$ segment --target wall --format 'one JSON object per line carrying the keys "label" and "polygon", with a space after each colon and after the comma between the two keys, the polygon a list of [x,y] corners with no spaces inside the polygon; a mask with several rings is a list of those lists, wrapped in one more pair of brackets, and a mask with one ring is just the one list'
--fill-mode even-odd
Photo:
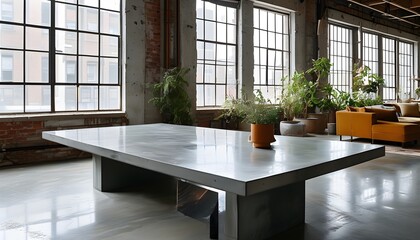
{"label": "wall", "polygon": [[58,145],[42,139],[42,131],[93,127],[116,126],[129,124],[124,114],[108,114],[106,115],[90,115],[60,116],[48,117],[44,116],[32,117],[19,117],[12,119],[0,119],[0,167],[50,161],[63,160],[90,156],[89,154],[73,149]]}

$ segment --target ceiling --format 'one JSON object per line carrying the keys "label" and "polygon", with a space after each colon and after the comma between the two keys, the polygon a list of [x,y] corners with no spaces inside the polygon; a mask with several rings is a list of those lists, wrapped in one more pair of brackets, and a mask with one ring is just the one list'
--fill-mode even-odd
{"label": "ceiling", "polygon": [[382,17],[387,18],[394,22],[402,24],[406,24],[410,25],[415,28],[420,28],[420,0],[348,0],[350,5],[356,5],[372,12],[375,12],[375,14],[380,14]]}

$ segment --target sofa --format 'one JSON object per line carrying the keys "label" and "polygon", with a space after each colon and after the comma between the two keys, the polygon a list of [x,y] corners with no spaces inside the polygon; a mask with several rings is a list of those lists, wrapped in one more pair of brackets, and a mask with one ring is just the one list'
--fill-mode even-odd
{"label": "sofa", "polygon": [[342,136],[350,136],[351,140],[355,137],[370,139],[374,144],[374,140],[380,140],[396,142],[400,142],[404,148],[407,142],[417,141],[420,137],[420,125],[414,122],[401,122],[396,109],[385,109],[377,107],[364,107],[362,108],[349,108],[336,112],[336,131],[342,141]]}

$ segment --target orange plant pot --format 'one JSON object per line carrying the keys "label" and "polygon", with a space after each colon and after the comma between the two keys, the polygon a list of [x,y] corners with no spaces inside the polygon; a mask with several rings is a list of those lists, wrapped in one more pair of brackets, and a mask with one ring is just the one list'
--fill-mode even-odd
{"label": "orange plant pot", "polygon": [[274,124],[251,124],[251,143],[252,141],[254,147],[257,148],[271,148],[271,147],[270,143],[276,141],[274,137]]}

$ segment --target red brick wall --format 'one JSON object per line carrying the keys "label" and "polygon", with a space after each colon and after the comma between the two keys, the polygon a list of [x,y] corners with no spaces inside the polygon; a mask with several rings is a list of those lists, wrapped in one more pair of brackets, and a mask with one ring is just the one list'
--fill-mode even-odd
{"label": "red brick wall", "polygon": [[158,82],[161,77],[161,10],[160,1],[152,0],[146,0],[145,5],[146,33],[145,32],[146,40],[146,76],[147,82]]}
{"label": "red brick wall", "polygon": [[26,118],[18,118],[11,120],[3,119],[0,123],[0,167],[6,166],[51,161],[63,160],[90,156],[89,154],[53,143],[42,139],[42,131],[79,128],[96,127],[127,125],[129,120],[124,116],[113,116],[79,116],[63,117],[56,119],[49,117],[43,119],[39,117],[33,120],[29,120]]}

